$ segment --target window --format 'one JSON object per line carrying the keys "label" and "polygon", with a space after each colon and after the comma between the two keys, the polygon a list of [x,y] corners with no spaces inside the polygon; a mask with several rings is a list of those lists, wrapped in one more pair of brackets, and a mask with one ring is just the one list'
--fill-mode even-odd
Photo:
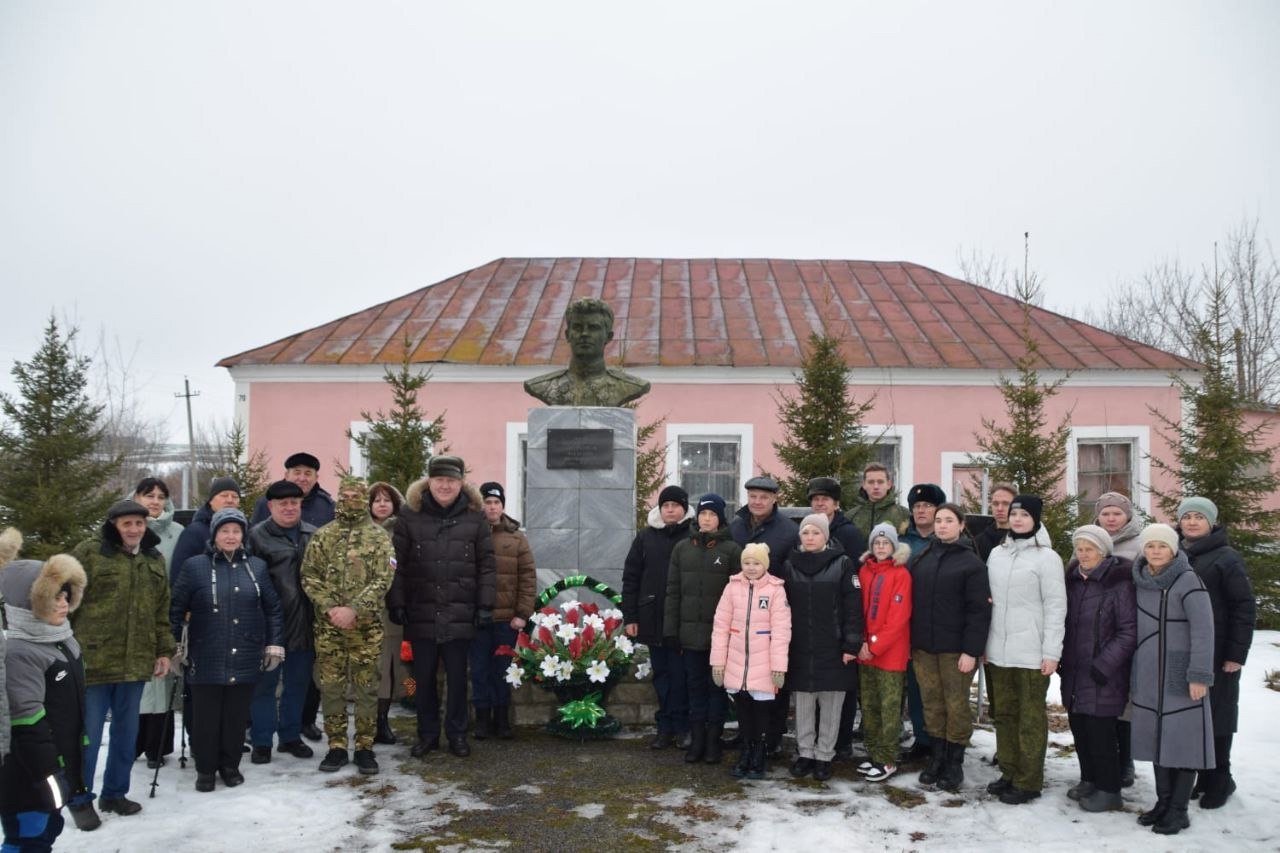
{"label": "window", "polygon": [[725,498],[729,513],[736,511],[739,505],[740,442],[736,437],[682,437],[679,442],[679,482],[691,496],[691,500],[702,494],[713,492]]}
{"label": "window", "polygon": [[507,494],[506,511],[511,517],[523,520],[527,505],[527,485],[528,435],[527,422],[506,422],[506,462],[504,486]]}
{"label": "window", "polygon": [[891,482],[898,486],[899,456],[899,441],[895,438],[882,437],[873,449],[871,461],[880,463],[888,469],[889,477]]}
{"label": "window", "polygon": [[[370,470],[370,458],[367,448],[362,448],[358,440],[363,437],[370,441],[374,440],[371,434],[371,425],[368,421],[350,422],[349,458],[348,464],[351,474],[358,477],[369,478]],[[429,460],[432,451],[432,443],[428,442],[424,446]],[[425,476],[425,471],[421,474]]]}
{"label": "window", "polygon": [[1103,493],[1114,491],[1129,496],[1134,495],[1134,443],[1128,440],[1082,441],[1077,443],[1077,491],[1082,503],[1089,503],[1096,500]]}
{"label": "window", "polygon": [[952,468],[950,482],[943,486],[951,500],[961,505],[967,513],[982,514],[989,514],[988,510],[991,482],[989,471],[984,465],[960,465]]}

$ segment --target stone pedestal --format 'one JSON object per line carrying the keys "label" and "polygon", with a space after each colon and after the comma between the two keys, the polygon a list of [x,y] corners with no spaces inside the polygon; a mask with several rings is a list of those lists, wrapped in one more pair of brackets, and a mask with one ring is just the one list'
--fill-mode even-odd
{"label": "stone pedestal", "polygon": [[[622,567],[635,533],[635,412],[622,408],[592,407],[546,407],[529,411],[526,479],[525,531],[536,561],[540,589],[568,575],[587,574],[621,592]],[[554,429],[609,429],[613,431],[613,456],[611,469],[548,469],[547,464],[548,431]]]}

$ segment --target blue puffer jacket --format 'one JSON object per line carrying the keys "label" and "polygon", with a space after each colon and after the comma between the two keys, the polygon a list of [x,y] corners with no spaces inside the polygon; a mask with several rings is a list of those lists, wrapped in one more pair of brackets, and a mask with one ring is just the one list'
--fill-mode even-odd
{"label": "blue puffer jacket", "polygon": [[210,545],[204,553],[190,558],[180,567],[171,596],[170,621],[175,638],[180,638],[185,615],[190,612],[187,682],[194,684],[253,684],[259,679],[265,646],[283,646],[283,617],[279,600],[265,564],[260,558],[248,556],[242,548],[229,560]]}

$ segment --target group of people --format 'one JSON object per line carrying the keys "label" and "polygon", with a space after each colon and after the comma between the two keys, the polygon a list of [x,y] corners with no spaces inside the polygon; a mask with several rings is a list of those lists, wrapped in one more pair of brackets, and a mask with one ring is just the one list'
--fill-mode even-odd
{"label": "group of people", "polygon": [[1256,605],[1245,568],[1208,498],[1189,496],[1177,509],[1177,526],[1141,523],[1129,498],[1114,492],[1099,497],[1095,521],[1072,532],[1073,556],[1064,566],[1041,519],[1044,501],[1009,484],[995,484],[990,499],[994,524],[970,535],[965,512],[932,483],[912,486],[906,507],[898,505],[887,469],[872,463],[848,515],[841,509],[842,485],[831,477],[814,478],[807,487],[812,512],[797,525],[778,508],[778,482],[764,476],[746,482],[747,504],[730,520],[722,496],[707,493],[694,501],[678,485],[665,488],[626,558],[622,608],[628,634],[649,645],[658,707],[652,749],[683,746],[687,762],[720,763],[729,702],[735,706],[741,747],[733,775],[762,779],[769,757],[779,757],[790,706],[794,701],[796,750],[790,774],[830,779],[836,758],[851,758],[858,707],[867,756],[855,769],[870,781],[884,781],[899,771],[904,704],[914,737],[905,759],[923,761],[919,784],[953,792],[962,786],[964,757],[973,730],[972,685],[983,666],[996,736],[997,778],[986,789],[1002,803],[1021,806],[1042,796],[1048,732],[1046,698],[1051,676],[1058,673],[1081,776],[1066,794],[1086,812],[1121,810],[1121,788],[1133,784],[1134,758],[1154,764],[1157,801],[1138,821],[1164,835],[1189,827],[1188,804],[1194,796],[1206,810],[1223,806],[1235,790],[1229,759],[1238,716],[1239,678],[1252,638]]}
{"label": "group of people", "polygon": [[[128,795],[133,764],[142,754],[157,772],[174,749],[174,710],[180,707],[196,770],[195,789],[202,792],[243,784],[242,755],[255,764],[270,763],[274,751],[305,759],[315,754],[302,738],[328,740],[319,771],[334,772],[352,761],[363,775],[379,772],[373,744],[398,742],[387,720],[393,696],[403,682],[401,641],[411,646],[417,714],[416,758],[439,748],[441,722],[436,672],[444,663],[448,700],[444,728],[451,754],[468,756],[468,658],[477,737],[510,738],[509,693],[497,647],[510,644],[534,609],[536,580],[532,553],[517,523],[504,514],[505,492],[500,483],[466,484],[463,459],[437,455],[404,496],[392,485],[342,476],[336,500],[318,485],[319,460],[298,452],[286,460],[284,478],[269,485],[250,519],[240,510],[241,486],[227,476],[213,479],[206,500],[185,529],[175,521],[167,487],[160,479],[144,478],[130,497],[112,504],[97,536],[45,562],[17,559],[24,537],[13,528],[0,535],[0,582],[7,628],[5,695],[10,714],[0,722],[0,812],[6,849],[47,849],[63,828],[63,804],[81,831],[101,826],[100,811],[129,817],[142,810]],[[111,730],[100,789],[95,793],[102,734],[109,715]],[[323,735],[314,724],[317,711],[323,714]]]}

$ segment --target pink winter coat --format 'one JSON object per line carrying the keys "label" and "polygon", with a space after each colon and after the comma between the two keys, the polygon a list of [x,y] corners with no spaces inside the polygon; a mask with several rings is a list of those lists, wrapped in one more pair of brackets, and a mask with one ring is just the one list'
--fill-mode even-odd
{"label": "pink winter coat", "polygon": [[725,668],[724,687],[729,690],[749,690],[776,693],[770,673],[786,671],[791,633],[791,616],[782,579],[766,573],[761,579],[750,581],[740,572],[731,576],[723,592],[715,613],[710,656],[710,666]]}

